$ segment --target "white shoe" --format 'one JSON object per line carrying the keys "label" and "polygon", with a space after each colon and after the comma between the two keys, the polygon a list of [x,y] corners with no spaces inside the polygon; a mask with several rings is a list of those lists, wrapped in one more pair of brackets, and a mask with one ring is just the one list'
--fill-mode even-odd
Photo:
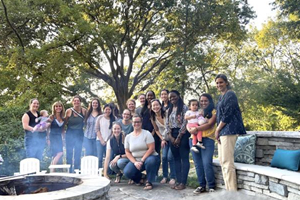
{"label": "white shoe", "polygon": [[200,148],[205,149],[205,145],[204,147],[203,143],[198,142],[196,145],[197,146]]}
{"label": "white shoe", "polygon": [[196,152],[194,153],[199,153],[199,151],[194,145],[191,149],[191,151]]}

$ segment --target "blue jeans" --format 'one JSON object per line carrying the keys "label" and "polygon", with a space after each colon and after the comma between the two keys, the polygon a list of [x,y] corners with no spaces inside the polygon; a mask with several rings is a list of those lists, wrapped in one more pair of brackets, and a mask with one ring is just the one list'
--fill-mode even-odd
{"label": "blue jeans", "polygon": [[43,154],[46,143],[46,132],[27,132],[25,135],[25,139],[26,157],[29,158],[38,158],[41,162],[43,158]]}
{"label": "blue jeans", "polygon": [[170,177],[171,179],[175,179],[176,178],[175,173],[175,165],[174,160],[170,147],[171,143],[168,141],[165,146],[162,150],[162,163],[163,177],[166,178],[168,177],[168,166],[170,166]]}
{"label": "blue jeans", "polygon": [[[69,164],[71,165],[70,170],[71,174],[74,170],[75,169],[80,169],[81,154],[82,150],[83,136],[84,134],[82,129],[72,129],[68,128],[66,134],[66,156],[67,164]],[[73,163],[73,149],[74,151],[74,166]]]}
{"label": "blue jeans", "polygon": [[[203,137],[202,140],[203,144],[205,147],[205,149],[199,148],[198,147],[199,153],[194,153],[196,152],[191,151],[195,166],[198,179],[198,181],[201,187],[205,188],[207,182],[209,189],[214,189],[216,185],[215,183],[215,179],[213,167],[213,158],[215,143],[215,141],[209,138]],[[190,139],[189,144],[190,142],[190,147],[192,147],[192,139]]]}
{"label": "blue jeans", "polygon": [[140,171],[134,165],[132,162],[129,162],[124,169],[124,173],[127,178],[132,180],[136,183],[139,183],[142,177],[142,171],[146,170],[148,183],[149,182],[152,183],[155,181],[156,172],[159,165],[159,160],[160,162],[159,156],[157,156],[151,155],[147,157]]}
{"label": "blue jeans", "polygon": [[99,160],[99,168],[103,168],[103,159],[104,155],[106,152],[106,145],[102,145],[100,141],[101,140],[97,140],[96,142],[97,150],[97,156]]}
{"label": "blue jeans", "polygon": [[[186,185],[187,181],[187,179],[190,167],[189,158],[189,154],[190,150],[189,145],[189,139],[190,135],[186,130],[186,133],[182,135],[181,141],[179,147],[175,147],[172,143],[171,145],[171,149],[174,159],[175,165],[176,177],[177,183],[181,183],[185,185]],[[178,136],[179,132],[179,128],[175,128],[171,129],[171,134],[173,138],[176,138]]]}
{"label": "blue jeans", "polygon": [[124,169],[129,162],[130,162],[129,159],[125,158],[122,158],[118,160],[116,165],[112,166],[110,163],[109,168],[117,174],[121,172],[120,171]]}
{"label": "blue jeans", "polygon": [[93,156],[97,156],[96,140],[97,139],[90,139],[86,137],[84,137],[83,145],[86,151],[86,156],[92,155]]}

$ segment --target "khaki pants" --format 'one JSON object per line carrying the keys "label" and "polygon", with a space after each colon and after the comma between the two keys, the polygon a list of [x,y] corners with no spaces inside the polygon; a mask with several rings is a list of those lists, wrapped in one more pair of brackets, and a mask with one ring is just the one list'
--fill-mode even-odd
{"label": "khaki pants", "polygon": [[237,191],[237,185],[236,172],[234,164],[234,152],[235,144],[237,139],[237,135],[228,135],[224,136],[221,136],[220,139],[221,144],[218,144],[218,155],[220,163],[222,170],[223,177],[225,184],[226,190],[233,191]]}

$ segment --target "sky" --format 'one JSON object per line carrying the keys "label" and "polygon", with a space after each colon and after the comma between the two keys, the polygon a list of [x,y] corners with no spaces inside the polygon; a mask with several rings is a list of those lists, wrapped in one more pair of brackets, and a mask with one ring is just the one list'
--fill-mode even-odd
{"label": "sky", "polygon": [[272,11],[272,5],[268,5],[273,2],[275,1],[273,0],[248,0],[248,4],[250,4],[253,8],[256,13],[257,16],[258,17],[252,20],[251,19],[250,25],[256,26],[259,30],[262,26],[262,24],[267,22],[268,18],[274,18],[276,14],[276,11]]}

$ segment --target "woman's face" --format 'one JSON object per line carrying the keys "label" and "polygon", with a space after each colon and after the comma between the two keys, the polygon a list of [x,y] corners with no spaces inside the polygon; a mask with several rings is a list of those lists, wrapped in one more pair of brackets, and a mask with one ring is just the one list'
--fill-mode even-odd
{"label": "woman's face", "polygon": [[167,102],[168,100],[168,93],[166,91],[162,91],[160,95],[161,99],[163,102]]}
{"label": "woman's face", "polygon": [[132,121],[133,126],[134,130],[141,130],[142,126],[142,121],[140,117],[134,117]]}
{"label": "woman's face", "polygon": [[57,113],[61,113],[63,108],[61,104],[56,104],[54,107],[55,112]]}
{"label": "woman's face", "polygon": [[105,107],[104,111],[104,115],[107,117],[109,117],[112,111],[110,107],[108,106],[106,107]]}
{"label": "woman's face", "polygon": [[159,102],[155,100],[155,102],[154,100],[151,104],[151,108],[154,113],[157,113],[161,111],[161,106]]}
{"label": "woman's face", "polygon": [[170,101],[173,105],[177,105],[176,104],[179,98],[177,94],[173,92],[169,93],[169,99]]}
{"label": "woman's face", "polygon": [[30,110],[34,111],[38,111],[39,107],[39,101],[36,99],[35,99],[31,102],[30,106]]}
{"label": "woman's face", "polygon": [[134,102],[133,101],[129,101],[127,105],[127,106],[130,111],[135,111],[135,107],[136,107]]}
{"label": "woman's face", "polygon": [[145,103],[146,98],[145,95],[140,95],[139,97],[139,101],[141,105],[144,105]]}
{"label": "woman's face", "polygon": [[203,96],[201,96],[200,99],[200,107],[203,109],[207,108],[209,104],[209,99],[207,97]]}
{"label": "woman's face", "polygon": [[129,110],[124,110],[122,115],[123,119],[123,120],[127,121],[130,120],[131,116],[131,114]]}
{"label": "woman's face", "polygon": [[79,98],[74,98],[72,102],[73,106],[75,107],[79,107],[81,104],[81,102]]}
{"label": "woman's face", "polygon": [[146,98],[148,102],[149,104],[153,98],[154,99],[155,96],[153,92],[149,92],[146,94]]}
{"label": "woman's face", "polygon": [[119,124],[114,124],[112,128],[113,135],[116,137],[118,137],[121,133],[121,128]]}
{"label": "woman's face", "polygon": [[216,86],[218,90],[218,91],[223,92],[227,90],[228,83],[226,82],[225,81],[225,80],[221,78],[217,78],[215,82],[216,82]]}
{"label": "woman's face", "polygon": [[92,108],[96,110],[99,106],[99,105],[97,100],[93,100],[92,103]]}

